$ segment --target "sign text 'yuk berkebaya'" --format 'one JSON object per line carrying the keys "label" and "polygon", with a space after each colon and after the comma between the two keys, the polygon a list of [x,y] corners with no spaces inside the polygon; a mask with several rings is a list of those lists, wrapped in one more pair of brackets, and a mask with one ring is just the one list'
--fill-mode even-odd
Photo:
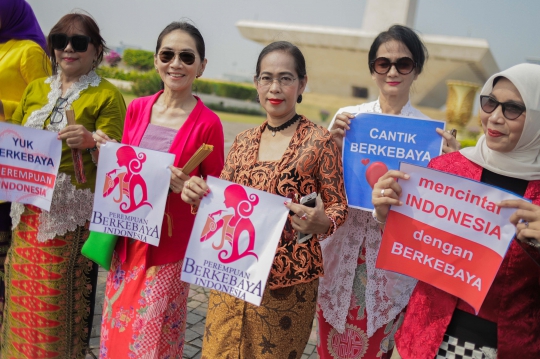
{"label": "sign text 'yuk berkebaya'", "polygon": [[457,176],[418,166],[402,163],[399,169],[410,175],[410,180],[399,180],[403,191],[401,197],[403,206],[392,206],[387,219],[376,267],[408,275],[437,287],[466,301],[478,312],[501,264],[515,232],[515,227],[508,221],[514,209],[497,207],[496,203],[508,199],[520,199],[516,195],[497,188]]}
{"label": "sign text 'yuk berkebaya'", "polygon": [[30,204],[35,205],[47,211],[49,211],[60,162],[62,143],[57,137],[57,133],[4,123],[0,123],[0,200]]}

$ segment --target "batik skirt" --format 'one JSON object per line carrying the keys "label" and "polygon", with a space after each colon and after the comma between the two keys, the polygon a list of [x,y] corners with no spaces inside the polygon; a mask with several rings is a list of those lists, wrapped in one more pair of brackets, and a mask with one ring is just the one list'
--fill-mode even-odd
{"label": "batik skirt", "polygon": [[317,311],[319,337],[317,349],[320,359],[383,359],[390,358],[394,345],[394,337],[395,333],[400,326],[403,320],[403,314],[398,315],[398,319],[393,320],[383,327],[378,329],[369,339],[367,335],[367,318],[365,297],[367,280],[367,272],[365,258],[365,249],[362,249],[358,259],[358,265],[355,272],[350,308],[347,316],[344,333],[340,333],[325,320],[322,312],[319,307]]}
{"label": "batik skirt", "polygon": [[153,358],[182,359],[184,343],[187,313],[187,302],[189,291],[189,284],[180,280],[182,265],[183,261],[145,268],[145,262],[146,244],[133,239],[129,244],[126,262],[121,263],[115,252],[113,260],[107,279],[101,328],[100,353],[100,359],[148,359]]}
{"label": "batik skirt", "polygon": [[74,231],[50,239],[44,242],[37,242],[40,209],[31,205],[27,205],[18,225],[12,233],[12,245],[8,252],[5,265],[6,291],[6,301],[2,334],[1,358],[26,359],[46,358],[57,359],[77,359],[84,358],[88,345],[94,306],[95,289],[97,278],[97,266],[81,255],[81,248],[89,233],[87,226],[78,228]]}
{"label": "batik skirt", "polygon": [[315,313],[318,288],[318,279],[310,282],[273,290],[265,289],[260,307],[256,306],[222,292],[211,291],[208,307],[205,330],[203,338],[202,359],[294,359],[301,358],[310,336]]}

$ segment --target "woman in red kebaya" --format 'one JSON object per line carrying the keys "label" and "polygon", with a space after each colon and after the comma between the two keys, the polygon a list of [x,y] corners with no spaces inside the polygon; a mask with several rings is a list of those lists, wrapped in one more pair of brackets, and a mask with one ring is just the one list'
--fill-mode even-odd
{"label": "woman in red kebaya", "polygon": [[[411,297],[402,326],[395,335],[398,354],[395,350],[392,358],[417,359],[448,358],[537,358],[540,351],[540,252],[535,248],[537,241],[531,241],[520,245],[515,239],[510,245],[491,287],[477,316],[471,306],[454,296],[423,282],[418,282]],[[457,152],[437,157],[430,162],[429,167],[499,187],[531,200],[536,205],[540,204],[540,65],[520,64],[492,76],[483,87],[480,98],[480,117],[484,133],[475,147],[470,147]],[[401,188],[395,179],[406,180],[408,175],[398,171],[390,171],[379,179],[372,192],[372,198],[378,221],[385,222],[390,205],[399,205]],[[511,219],[527,235],[528,219],[535,220],[531,213],[518,212]],[[507,206],[516,206],[516,202],[509,202]],[[519,224],[518,215],[525,220]]]}

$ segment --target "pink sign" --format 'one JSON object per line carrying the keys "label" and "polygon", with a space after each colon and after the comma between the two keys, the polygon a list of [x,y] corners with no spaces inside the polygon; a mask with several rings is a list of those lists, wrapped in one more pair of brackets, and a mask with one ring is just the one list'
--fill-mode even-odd
{"label": "pink sign", "polygon": [[91,219],[90,230],[104,233],[133,238],[155,246],[159,245],[161,229],[171,176],[168,166],[173,164],[174,158],[173,154],[145,149],[122,144],[110,142],[101,147],[96,183],[93,214]]}
{"label": "pink sign", "polygon": [[186,253],[182,275],[184,281],[227,293],[256,305],[260,305],[267,279],[288,213],[283,203],[289,199],[208,176],[207,183],[211,190],[210,194],[201,201]]}

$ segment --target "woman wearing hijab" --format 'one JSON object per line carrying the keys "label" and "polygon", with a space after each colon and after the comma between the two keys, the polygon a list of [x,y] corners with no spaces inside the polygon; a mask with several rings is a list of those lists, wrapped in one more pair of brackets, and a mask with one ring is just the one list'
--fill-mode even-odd
{"label": "woman wearing hijab", "polygon": [[[423,282],[419,281],[411,297],[402,326],[395,335],[396,347],[393,358],[416,359],[465,357],[478,358],[537,358],[540,351],[540,268],[535,262],[540,262],[540,253],[532,246],[512,241],[492,285],[477,316],[471,306],[454,296]],[[484,133],[475,147],[437,157],[430,162],[429,167],[502,188],[530,200],[536,205],[540,204],[540,66],[531,64],[521,64],[491,76],[482,90],[480,98],[480,117]],[[378,221],[385,222],[390,205],[398,205],[401,188],[395,179],[405,180],[407,175],[398,171],[390,171],[379,179],[372,192],[373,203]],[[518,229],[526,227],[523,222]]]}
{"label": "woman wearing hijab", "polygon": [[[24,90],[31,81],[50,75],[51,69],[47,53],[45,37],[29,4],[23,0],[1,0],[0,5],[0,121],[6,121],[10,119],[23,95]],[[9,215],[10,203],[6,202],[0,202],[0,323],[2,319],[4,296],[4,263],[6,254],[11,242],[11,220]]]}

